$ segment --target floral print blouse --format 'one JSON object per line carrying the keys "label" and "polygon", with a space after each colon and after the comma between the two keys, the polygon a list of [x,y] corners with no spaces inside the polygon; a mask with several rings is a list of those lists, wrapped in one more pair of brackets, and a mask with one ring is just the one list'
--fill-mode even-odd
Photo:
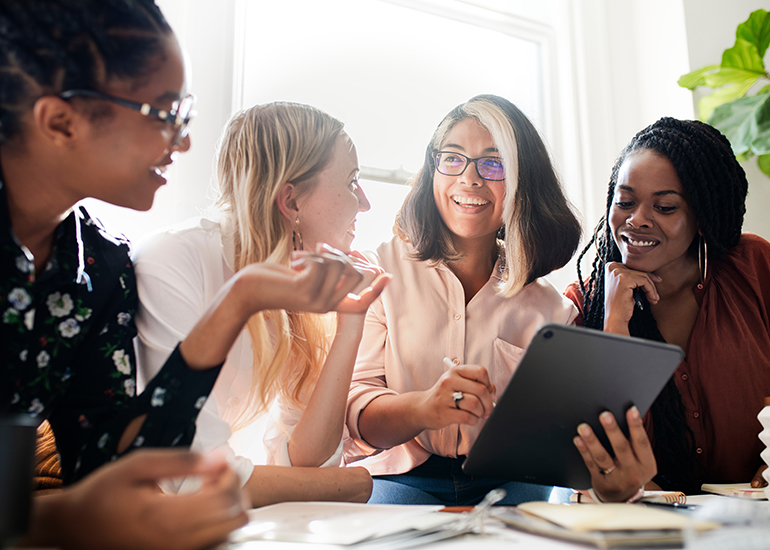
{"label": "floral print blouse", "polygon": [[81,207],[76,207],[56,230],[51,258],[41,274],[35,273],[32,254],[13,236],[4,185],[0,179],[0,396],[0,414],[28,414],[41,422],[48,419],[55,434],[65,483],[71,483],[118,456],[116,447],[127,424],[136,416],[147,415],[139,434],[128,448],[190,445],[194,434],[196,418],[218,375],[219,367],[199,372],[189,369],[177,349],[141,395],[136,396],[136,365],[133,341],[136,331],[134,320],[137,304],[136,284],[127,241],[111,235]]}

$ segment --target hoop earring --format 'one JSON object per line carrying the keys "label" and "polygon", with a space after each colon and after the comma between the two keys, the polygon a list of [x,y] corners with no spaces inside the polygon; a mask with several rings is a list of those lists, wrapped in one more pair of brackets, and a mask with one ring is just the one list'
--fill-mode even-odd
{"label": "hoop earring", "polygon": [[600,251],[598,247],[598,235],[599,231],[605,223],[605,217],[603,216],[599,221],[596,226],[593,233],[593,242],[597,257],[598,257],[602,264],[606,263],[605,262],[601,255]]}
{"label": "hoop earring", "polygon": [[703,289],[707,274],[708,264],[707,266],[708,261],[707,242],[704,236],[700,234],[700,238],[698,246],[698,261],[700,276],[700,283],[697,285],[698,289]]}
{"label": "hoop earring", "polygon": [[299,230],[300,219],[297,215],[295,222],[292,236],[293,246],[293,251],[299,251],[303,250],[303,241],[301,233]]}

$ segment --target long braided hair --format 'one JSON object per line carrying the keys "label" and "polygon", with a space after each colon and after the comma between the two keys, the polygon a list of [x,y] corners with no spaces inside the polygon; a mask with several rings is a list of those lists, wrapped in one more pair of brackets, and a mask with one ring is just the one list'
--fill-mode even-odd
{"label": "long braided hair", "polygon": [[[40,96],[57,94],[69,89],[87,89],[97,91],[109,78],[137,78],[153,69],[147,62],[151,56],[161,51],[164,38],[171,33],[171,29],[153,0],[0,0],[0,145],[5,144],[20,132],[22,118]],[[88,113],[95,117],[106,114],[103,106],[101,111]]]}
{"label": "long braided hair", "polygon": [[[738,244],[741,234],[748,184],[743,170],[737,162],[727,139],[714,127],[698,121],[685,121],[672,118],[662,118],[637,134],[621,153],[613,168],[609,184],[605,215],[593,237],[578,257],[578,278],[583,296],[585,326],[602,330],[604,322],[605,263],[622,261],[620,252],[613,238],[607,219],[612,205],[620,167],[630,154],[641,149],[647,149],[669,160],[675,168],[687,201],[695,216],[697,225],[707,244],[709,262],[719,260],[728,250]],[[693,446],[694,434],[687,424],[681,395],[672,376],[650,409],[655,441],[655,454],[659,472],[655,480],[662,488],[681,490],[689,493],[700,492],[700,482],[697,475],[698,463]],[[644,296],[644,309],[635,309],[628,328],[631,335],[652,340],[664,341]],[[589,280],[584,284],[580,266],[583,257],[594,248],[599,252],[592,264],[592,271]],[[697,256],[698,236],[690,246],[690,253]]]}

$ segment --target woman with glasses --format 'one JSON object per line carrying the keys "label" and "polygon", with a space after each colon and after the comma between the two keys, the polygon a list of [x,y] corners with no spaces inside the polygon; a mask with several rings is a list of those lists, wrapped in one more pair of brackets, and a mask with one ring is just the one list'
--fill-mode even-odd
{"label": "woman with glasses", "polygon": [[359,459],[375,478],[371,502],[457,505],[476,504],[491,489],[503,485],[508,493],[505,503],[547,499],[552,488],[463,475],[461,465],[495,403],[496,390],[504,388],[539,325],[545,322],[572,323],[577,310],[541,277],[567,263],[579,243],[580,227],[559,184],[544,143],[527,117],[509,101],[493,95],[478,96],[452,110],[438,127],[427,148],[425,160],[396,219],[396,237],[376,250],[381,267],[395,275],[391,284],[370,308],[348,399],[347,426],[356,443],[345,450],[348,463]]}
{"label": "woman with glasses", "polygon": [[[151,379],[173,352],[175,343],[193,329],[194,321],[229,281],[258,261],[278,269],[287,269],[293,254],[330,246],[348,255],[358,271],[365,274],[361,289],[373,285],[366,303],[377,297],[389,278],[357,252],[351,252],[357,214],[371,208],[358,179],[357,151],[339,121],[309,105],[281,102],[255,106],[233,116],[223,134],[218,161],[218,184],[220,197],[211,216],[192,220],[143,242],[135,258],[141,304],[138,315],[140,372]],[[341,468],[345,405],[355,359],[364,324],[365,305],[357,314],[337,313],[336,317],[299,312],[288,299],[273,311],[255,314],[228,356],[216,385],[198,420],[193,450],[226,449],[255,507],[284,501],[325,500],[366,502],[371,492],[371,479],[365,468]],[[268,431],[262,438],[263,422],[255,422],[269,411]]]}
{"label": "woman with glasses", "polygon": [[[247,320],[258,311],[286,305],[286,295],[293,309],[324,312],[334,308],[361,310],[360,301],[345,297],[364,278],[348,260],[334,253],[306,254],[291,267],[248,266],[229,282],[141,395],[136,395],[134,344],[137,287],[126,241],[111,235],[76,202],[89,196],[136,210],[149,210],[156,190],[166,183],[164,174],[176,155],[191,147],[186,130],[192,111],[179,44],[156,4],[150,0],[8,0],[0,3],[0,280],[0,414],[27,414],[40,421],[48,419],[55,433],[65,484],[81,481],[57,496],[42,497],[35,502],[31,543],[41,546],[88,548],[166,547],[172,535],[177,548],[208,546],[225,538],[228,532],[245,521],[236,476],[223,460],[170,451],[132,456],[93,474],[94,470],[134,449],[190,445],[197,415],[213,385],[225,356]],[[197,494],[163,499],[156,493],[159,479],[193,473],[202,475],[203,483]],[[272,286],[265,283],[264,271],[271,275]]]}

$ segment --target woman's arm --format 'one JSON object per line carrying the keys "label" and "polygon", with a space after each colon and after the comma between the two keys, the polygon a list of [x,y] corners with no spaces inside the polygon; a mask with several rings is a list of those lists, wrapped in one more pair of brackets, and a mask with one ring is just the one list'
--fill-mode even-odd
{"label": "woman's arm", "polygon": [[274,466],[256,466],[245,487],[251,499],[251,506],[258,507],[286,501],[318,501],[365,502],[369,499],[372,489],[372,480],[367,470],[361,467],[341,468],[313,468]]}
{"label": "woman's arm", "polygon": [[653,304],[657,303],[660,297],[654,284],[662,281],[656,274],[637,271],[630,269],[620,262],[612,262],[605,265],[605,295],[604,300],[605,304],[604,331],[622,335],[629,335],[628,325],[633,315],[636,300],[633,295],[635,289],[641,289],[646,295],[649,302]]}
{"label": "woman's arm", "polygon": [[[345,418],[346,403],[357,352],[361,341],[365,319],[365,312],[361,314],[337,314],[336,333],[323,367],[306,407],[295,427],[288,442],[288,454],[292,465],[315,467],[323,465],[337,450],[342,437]],[[375,291],[374,297],[378,296],[390,280],[390,276],[377,266],[368,262],[364,256],[354,251],[351,255],[357,270],[365,276],[359,291],[371,285]]]}
{"label": "woman's arm", "polygon": [[[390,448],[409,441],[427,429],[439,429],[452,424],[476,425],[480,419],[486,418],[491,413],[496,389],[490,381],[486,368],[479,365],[457,365],[446,371],[430,389],[423,391],[416,391],[397,395],[389,394],[379,396],[369,403],[358,417],[358,428],[361,435],[368,444],[377,448]],[[463,392],[463,398],[458,405],[453,398],[454,392]]]}

